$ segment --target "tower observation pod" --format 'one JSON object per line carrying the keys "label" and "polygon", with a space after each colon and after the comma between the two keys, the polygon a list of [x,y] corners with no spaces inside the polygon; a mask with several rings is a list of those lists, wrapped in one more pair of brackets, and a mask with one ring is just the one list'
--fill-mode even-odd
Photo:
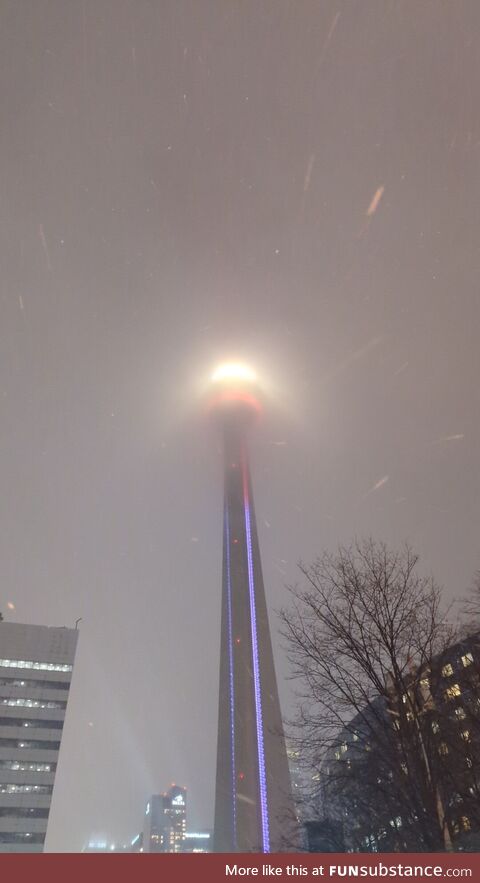
{"label": "tower observation pod", "polygon": [[222,437],[224,460],[223,558],[220,673],[214,835],[214,851],[222,853],[246,852],[263,853],[296,850],[295,815],[273,658],[254,507],[247,444],[248,431],[261,410],[255,375],[244,365],[225,365],[213,374],[210,408]]}

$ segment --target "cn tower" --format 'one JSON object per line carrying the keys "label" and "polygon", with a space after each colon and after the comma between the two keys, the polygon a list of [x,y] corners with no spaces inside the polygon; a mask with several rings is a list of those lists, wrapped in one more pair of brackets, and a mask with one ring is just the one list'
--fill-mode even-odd
{"label": "cn tower", "polygon": [[244,365],[223,365],[213,374],[210,406],[222,439],[224,463],[223,562],[219,701],[214,836],[214,851],[224,853],[244,852],[267,853],[295,849],[293,830],[295,818],[290,779],[274,664],[263,580],[247,447],[249,429],[262,409],[254,373]]}

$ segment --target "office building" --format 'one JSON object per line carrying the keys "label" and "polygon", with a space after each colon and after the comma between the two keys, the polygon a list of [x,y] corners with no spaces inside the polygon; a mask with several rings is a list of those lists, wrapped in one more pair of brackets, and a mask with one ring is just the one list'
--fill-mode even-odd
{"label": "office building", "polygon": [[45,839],[73,668],[78,632],[72,629],[29,625],[0,621],[0,852],[42,852]]}
{"label": "office building", "polygon": [[310,829],[315,834],[329,832],[336,852],[342,837],[348,852],[414,852],[457,849],[479,851],[480,836],[480,634],[475,633],[447,648],[427,666],[413,667],[405,679],[405,689],[401,695],[395,695],[392,687],[367,705],[338,733],[320,768],[321,787],[318,820]]}
{"label": "office building", "polygon": [[187,793],[185,788],[173,784],[166,793],[154,795],[148,801],[145,812],[143,835],[143,852],[174,853],[181,853],[183,850],[186,826]]}

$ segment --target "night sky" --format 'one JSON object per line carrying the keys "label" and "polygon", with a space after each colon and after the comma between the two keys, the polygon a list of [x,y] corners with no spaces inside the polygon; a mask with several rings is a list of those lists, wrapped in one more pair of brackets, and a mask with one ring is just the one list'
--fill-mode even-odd
{"label": "night sky", "polygon": [[[213,816],[221,582],[221,456],[200,402],[202,382],[218,361],[232,356],[252,362],[270,390],[270,406],[252,439],[252,468],[272,632],[279,630],[275,612],[286,600],[285,584],[297,580],[296,563],[368,533],[395,545],[409,539],[451,599],[464,593],[480,565],[479,530],[480,246],[480,3],[427,0],[3,0],[0,4],[1,201],[0,394],[1,407],[0,608],[8,620],[70,626],[81,616],[81,632],[47,840],[49,850],[77,851],[95,835],[118,843],[138,833],[147,797],[174,782],[189,787],[189,827],[210,826]],[[287,665],[278,635],[274,641],[284,710],[292,707]]]}

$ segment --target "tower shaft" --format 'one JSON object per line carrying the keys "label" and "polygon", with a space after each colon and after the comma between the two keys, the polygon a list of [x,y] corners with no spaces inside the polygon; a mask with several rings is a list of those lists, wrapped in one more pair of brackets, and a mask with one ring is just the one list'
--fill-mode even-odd
{"label": "tower shaft", "polygon": [[245,435],[241,422],[232,421],[224,426],[224,506],[222,615],[214,847],[215,852],[273,852],[292,848],[291,834],[294,817],[290,780],[271,643]]}

